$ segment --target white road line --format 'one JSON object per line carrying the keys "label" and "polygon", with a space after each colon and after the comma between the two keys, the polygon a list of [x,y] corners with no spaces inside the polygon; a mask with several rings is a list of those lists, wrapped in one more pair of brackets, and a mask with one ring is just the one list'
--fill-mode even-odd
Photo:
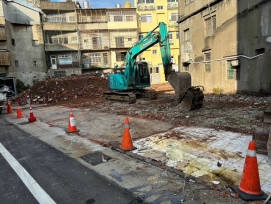
{"label": "white road line", "polygon": [[36,199],[40,204],[55,204],[54,200],[44,191],[41,187],[32,177],[24,168],[8,151],[0,142],[0,152],[9,164],[17,174],[29,190]]}

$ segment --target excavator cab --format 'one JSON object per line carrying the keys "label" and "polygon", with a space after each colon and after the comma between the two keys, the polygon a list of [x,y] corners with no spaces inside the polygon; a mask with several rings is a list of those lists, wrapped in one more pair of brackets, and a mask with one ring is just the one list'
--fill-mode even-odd
{"label": "excavator cab", "polygon": [[136,86],[143,86],[145,87],[150,86],[150,76],[148,64],[147,62],[139,62],[135,64],[136,68],[135,78]]}

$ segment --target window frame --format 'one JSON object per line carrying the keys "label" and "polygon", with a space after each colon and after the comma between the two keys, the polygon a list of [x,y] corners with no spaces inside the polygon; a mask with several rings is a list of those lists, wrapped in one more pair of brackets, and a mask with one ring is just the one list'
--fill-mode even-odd
{"label": "window frame", "polygon": [[16,60],[13,62],[15,63],[15,67],[19,67],[19,62],[20,61]]}
{"label": "window frame", "polygon": [[102,61],[101,53],[91,53],[87,55],[89,56],[88,57],[91,64],[93,63],[94,64],[101,63]]}
{"label": "window frame", "polygon": [[183,31],[184,35],[184,42],[189,42],[191,38],[190,33],[190,29],[188,29],[190,28],[186,29]]}
{"label": "window frame", "polygon": [[216,15],[212,15],[214,16],[211,16],[207,18],[204,19],[205,31],[205,36],[209,37],[214,35],[216,30]]}
{"label": "window frame", "polygon": [[[130,15],[127,15],[125,18],[126,22],[130,22],[134,21],[134,16]],[[129,20],[127,19],[132,18]]]}
{"label": "window frame", "polygon": [[162,5],[158,5],[157,8],[157,10],[164,10],[164,6]]}
{"label": "window frame", "polygon": [[155,0],[137,0],[137,4],[154,4],[155,2]]}
{"label": "window frame", "polygon": [[[211,51],[207,51],[209,52],[204,52],[205,61],[211,61]],[[205,63],[205,71],[206,73],[210,73],[211,71],[211,62],[207,62],[209,63]]]}
{"label": "window frame", "polygon": [[[61,65],[67,65],[72,64],[72,55],[58,55],[58,64]],[[67,63],[61,62],[61,59],[70,59],[71,63]]]}
{"label": "window frame", "polygon": [[140,17],[142,23],[152,23],[153,19],[152,18],[152,14],[142,14]]}
{"label": "window frame", "polygon": [[[179,21],[178,20],[178,13],[171,13],[170,15],[170,19],[168,20],[175,22]],[[176,19],[177,20],[172,20],[173,15]]]}
{"label": "window frame", "polygon": [[120,36],[122,37],[115,37],[116,47],[116,48],[120,48],[125,47],[124,37]]}
{"label": "window frame", "polygon": [[[114,18],[114,22],[123,22],[123,16],[119,15],[115,15]],[[118,20],[118,18],[119,18],[119,19]]]}
{"label": "window frame", "polygon": [[173,32],[168,32],[169,40],[173,40]]}

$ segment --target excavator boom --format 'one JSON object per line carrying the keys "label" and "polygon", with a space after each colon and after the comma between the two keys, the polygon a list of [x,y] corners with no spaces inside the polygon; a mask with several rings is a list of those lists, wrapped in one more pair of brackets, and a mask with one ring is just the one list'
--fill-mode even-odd
{"label": "excavator boom", "polygon": [[[120,73],[115,72],[114,74],[109,75],[109,81],[111,92],[104,93],[104,98],[123,101],[134,102],[137,95],[144,95],[144,89],[142,88],[150,87],[150,76],[148,66],[146,62],[136,62],[137,56],[146,50],[158,43],[159,43],[165,76],[166,79],[174,89],[176,98],[181,104],[181,108],[184,110],[189,110],[202,107],[203,99],[203,88],[199,87],[191,87],[191,75],[187,72],[175,72],[172,68],[171,56],[170,51],[169,37],[166,24],[161,21],[158,26],[151,31],[135,45],[128,51],[125,60],[125,71]],[[145,91],[146,95],[151,96],[150,98],[155,98],[153,92]],[[155,31],[158,29],[159,27],[159,31]]]}

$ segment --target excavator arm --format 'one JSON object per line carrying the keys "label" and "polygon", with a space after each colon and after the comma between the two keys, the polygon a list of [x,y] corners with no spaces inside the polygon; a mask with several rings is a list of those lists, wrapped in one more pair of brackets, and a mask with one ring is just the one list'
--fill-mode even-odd
{"label": "excavator arm", "polygon": [[[137,56],[146,50],[158,43],[159,43],[165,76],[166,79],[171,85],[174,89],[176,98],[181,105],[181,108],[185,110],[189,110],[202,107],[203,96],[203,91],[201,87],[191,87],[191,75],[187,72],[175,72],[172,68],[171,57],[170,50],[169,37],[166,24],[161,21],[158,26],[151,31],[135,45],[128,51],[125,60],[125,73],[116,73],[109,76],[110,90],[116,90],[120,91],[137,90],[142,89],[151,85],[149,84],[138,84],[136,79],[138,66],[137,68],[136,60]],[[114,92],[114,94],[118,94],[118,99],[126,95],[123,93],[118,93]],[[114,95],[108,92],[106,98],[111,94],[112,96]]]}

